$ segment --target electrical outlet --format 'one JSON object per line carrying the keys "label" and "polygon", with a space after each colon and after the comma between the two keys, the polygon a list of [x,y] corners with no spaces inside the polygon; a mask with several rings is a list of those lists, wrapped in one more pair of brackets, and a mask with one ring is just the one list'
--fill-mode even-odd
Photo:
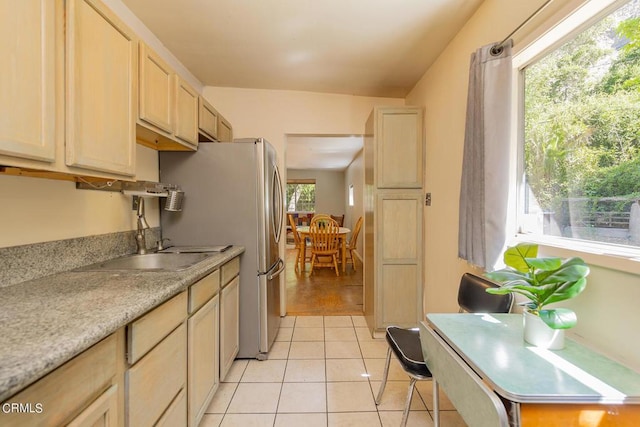
{"label": "electrical outlet", "polygon": [[425,200],[425,205],[427,206],[431,206],[432,198],[431,193],[426,193]]}

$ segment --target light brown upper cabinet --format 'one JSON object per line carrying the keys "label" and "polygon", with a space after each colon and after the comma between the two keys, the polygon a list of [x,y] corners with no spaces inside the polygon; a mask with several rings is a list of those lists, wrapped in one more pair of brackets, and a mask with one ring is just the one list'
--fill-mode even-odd
{"label": "light brown upper cabinet", "polygon": [[377,154],[376,171],[378,188],[422,188],[423,176],[423,138],[422,133],[423,113],[421,108],[400,107],[398,108],[383,108],[375,110],[376,118],[376,128],[375,132],[377,137],[376,146]]}
{"label": "light brown upper cabinet", "polygon": [[223,117],[220,115],[218,115],[218,140],[222,142],[228,142],[232,141],[233,137],[233,133],[231,124]]}
{"label": "light brown upper cabinet", "polygon": [[209,141],[213,141],[218,139],[218,112],[203,98],[199,96],[199,117],[198,121],[200,136],[198,140],[202,142]]}
{"label": "light brown upper cabinet", "polygon": [[228,142],[232,141],[233,135],[231,124],[202,97],[199,97],[199,140],[202,142],[209,142],[213,141],[224,142]]}
{"label": "light brown upper cabinet", "polygon": [[174,95],[173,86],[173,71],[170,66],[145,44],[141,42],[139,46],[140,71],[139,76],[139,88],[140,92],[139,105],[139,119],[168,133],[172,133],[172,99]]}
{"label": "light brown upper cabinet", "polygon": [[65,1],[24,0],[18,2],[0,1],[0,51],[4,63],[0,73],[0,164],[7,166],[1,172],[28,175],[71,179],[75,176],[96,177],[112,179],[133,179],[135,172],[135,122],[137,115],[137,38],[100,0],[71,0]]}
{"label": "light brown upper cabinet", "polygon": [[132,176],[135,172],[135,128],[137,113],[137,39],[132,31],[127,27],[105,6],[97,0],[67,0],[66,21],[66,54],[66,165]]}
{"label": "light brown upper cabinet", "polygon": [[55,160],[55,15],[54,2],[48,1],[4,1],[0,6],[0,55],[3,59],[2,73],[0,75],[0,154],[50,162]]}
{"label": "light brown upper cabinet", "polygon": [[152,49],[144,43],[140,41],[139,58],[140,62],[139,85],[139,108],[137,132],[137,141],[142,144],[158,150],[193,151],[197,148],[198,140],[198,93],[183,79]]}
{"label": "light brown upper cabinet", "polygon": [[176,110],[175,119],[175,137],[191,145],[197,146],[198,142],[198,93],[183,79],[178,75],[176,75],[175,82],[175,95],[176,101],[175,106]]}

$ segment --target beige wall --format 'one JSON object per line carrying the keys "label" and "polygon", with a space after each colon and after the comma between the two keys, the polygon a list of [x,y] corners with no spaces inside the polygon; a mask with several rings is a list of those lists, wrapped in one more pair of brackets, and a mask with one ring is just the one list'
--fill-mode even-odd
{"label": "beige wall", "polygon": [[[130,230],[136,229],[135,213],[132,209],[132,197],[117,193],[88,190],[76,190],[74,182],[10,176],[0,176],[0,194],[2,194],[3,205],[0,214],[0,247],[5,247]],[[158,169],[157,152],[141,146],[137,146],[137,170],[139,179],[157,181],[158,177]],[[146,216],[150,225],[154,227],[159,226],[159,211],[154,199],[149,199],[146,205]]]}
{"label": "beige wall", "polygon": [[[348,192],[349,185],[354,185],[354,206],[348,206],[348,197],[346,208],[345,225],[353,230],[359,217],[364,217],[364,150],[361,150],[354,159],[345,172],[345,186]],[[363,244],[364,234],[362,229],[357,242],[357,248],[356,252],[363,256]]]}
{"label": "beige wall", "polygon": [[321,213],[337,215],[341,215],[345,213],[346,200],[345,179],[345,175],[344,171],[325,170],[288,170],[287,171],[287,179],[314,179],[316,183],[315,213]]}
{"label": "beige wall", "polygon": [[[425,208],[425,279],[424,298],[425,312],[457,312],[456,296],[458,279],[464,271],[474,271],[471,266],[457,258],[459,195],[470,53],[479,47],[502,39],[522,22],[542,4],[543,0],[514,2],[497,0],[487,0],[448,46],[407,97],[406,104],[425,106],[426,171],[425,175],[426,191],[432,193],[432,206]],[[636,339],[631,342],[629,325],[640,325],[640,314],[632,305],[639,300],[638,275],[620,272],[594,265],[587,290],[570,304],[578,312],[579,324],[572,332],[579,335],[592,346],[640,371],[640,345]],[[538,32],[557,21],[558,17],[548,18],[555,12],[551,7],[545,11],[545,16],[530,25],[515,38],[515,50],[522,47],[522,39],[531,38],[526,32]],[[557,3],[557,7],[567,8],[569,3],[576,5],[577,1]]]}

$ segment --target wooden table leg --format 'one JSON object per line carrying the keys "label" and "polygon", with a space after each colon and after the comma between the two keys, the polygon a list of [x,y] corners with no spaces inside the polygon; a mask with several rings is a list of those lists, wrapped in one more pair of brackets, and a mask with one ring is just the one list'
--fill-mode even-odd
{"label": "wooden table leg", "polygon": [[346,235],[342,235],[341,237],[342,249],[342,270],[344,274],[346,271]]}
{"label": "wooden table leg", "polygon": [[299,263],[300,261],[300,272],[304,272],[306,268],[306,261],[305,263],[306,257],[306,237],[303,237],[302,240],[301,257]]}

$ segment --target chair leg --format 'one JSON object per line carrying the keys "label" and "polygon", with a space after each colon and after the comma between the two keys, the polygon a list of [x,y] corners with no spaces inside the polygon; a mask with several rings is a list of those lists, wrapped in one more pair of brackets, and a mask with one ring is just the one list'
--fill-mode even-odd
{"label": "chair leg", "polygon": [[411,378],[407,395],[407,400],[406,398],[405,406],[402,419],[400,426],[405,427],[407,422],[411,404],[413,392],[415,387],[415,384],[417,380],[416,378]]}
{"label": "chair leg", "polygon": [[312,254],[310,270],[310,277],[313,274],[315,261],[316,259],[316,253]]}
{"label": "chair leg", "polygon": [[440,423],[439,412],[439,389],[438,384],[435,378],[432,379],[433,385],[433,405],[434,409],[433,413],[434,423],[434,427],[439,427]]}
{"label": "chair leg", "polygon": [[387,353],[386,361],[384,370],[382,382],[376,398],[375,401],[376,405],[379,405],[386,385],[389,370],[391,355],[391,349],[389,346]]}
{"label": "chair leg", "polygon": [[333,261],[336,274],[336,276],[339,276],[339,272],[337,258],[335,254],[333,256]]}
{"label": "chair leg", "polygon": [[356,268],[356,264],[353,252],[354,251],[350,251],[350,255],[351,261],[353,268],[354,273],[356,270],[357,272]]}

